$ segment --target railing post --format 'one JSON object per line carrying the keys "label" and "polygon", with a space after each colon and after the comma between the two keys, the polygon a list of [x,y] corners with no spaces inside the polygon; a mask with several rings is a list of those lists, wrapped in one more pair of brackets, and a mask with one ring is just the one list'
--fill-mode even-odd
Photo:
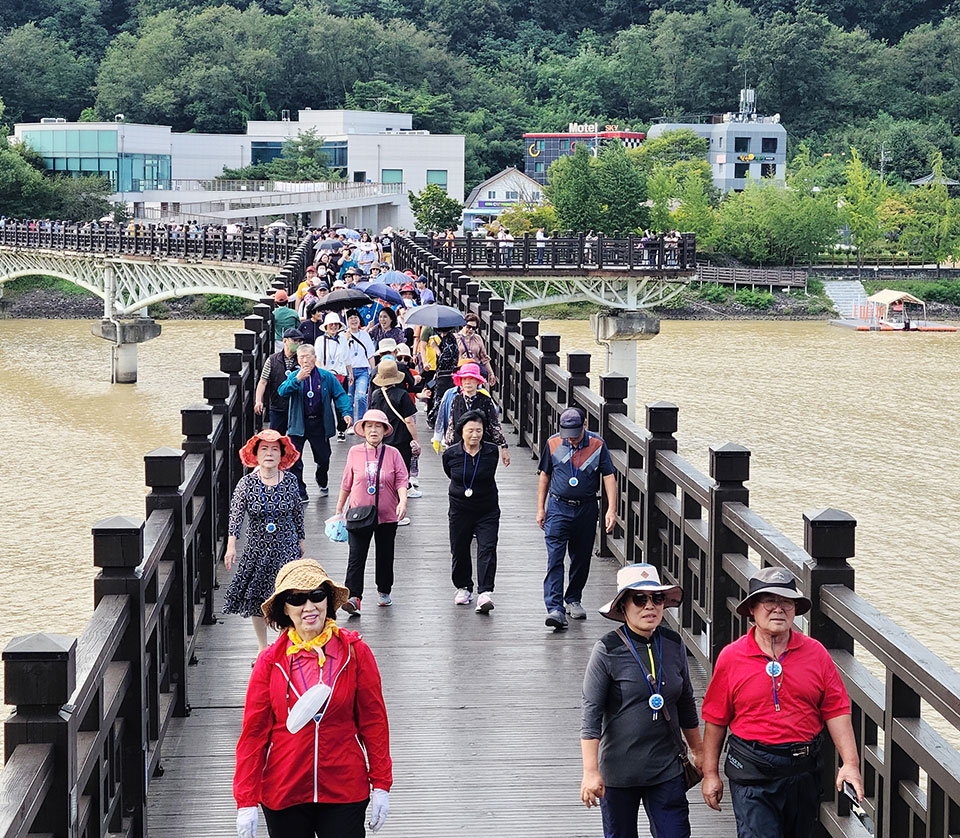
{"label": "railing post", "polygon": [[[526,350],[536,345],[539,328],[539,321],[526,318],[518,322],[522,339],[522,345],[520,350],[519,367],[517,371],[517,428],[521,444],[526,444],[533,447],[533,432],[531,420],[534,411],[533,402],[540,395],[532,392],[527,376],[532,370],[532,362],[528,359]],[[535,455],[540,453],[534,449]]]}
{"label": "railing post", "polygon": [[524,232],[523,237],[522,256],[521,258],[523,271],[526,272],[528,268],[530,260],[530,236],[529,232]]}
{"label": "railing post", "polygon": [[547,395],[552,391],[553,387],[550,383],[547,368],[552,365],[560,366],[560,355],[561,336],[554,334],[543,334],[539,336],[541,357],[538,373],[538,379],[541,397],[535,403],[536,416],[534,418],[535,437],[531,447],[538,451],[542,451],[544,444],[554,431],[554,427],[550,420],[549,411],[545,409],[547,402]]}
{"label": "railing post", "polygon": [[[601,408],[599,433],[610,450],[623,450],[622,440],[615,438],[610,429],[610,417],[616,415],[627,415],[626,399],[628,392],[628,379],[624,376],[610,373],[600,377],[600,394],[603,401]],[[618,501],[617,516],[623,531],[627,531],[627,521],[629,513],[626,475],[617,473],[617,495]],[[608,557],[614,555],[609,543],[616,535],[606,533],[605,527],[601,525],[598,552],[600,556]],[[606,494],[601,488],[600,522],[604,521],[607,508]]]}
{"label": "railing post", "polygon": [[12,638],[2,653],[4,668],[4,701],[17,708],[4,724],[5,759],[9,760],[16,746],[23,744],[52,744],[54,756],[53,780],[44,801],[32,824],[23,833],[50,833],[57,836],[71,836],[75,834],[80,790],[77,786],[77,758],[76,723],[67,706],[76,685],[76,638],[61,635],[36,633]]}
{"label": "railing post", "polygon": [[749,478],[750,450],[740,445],[728,443],[721,446],[710,446],[710,475],[715,482],[710,491],[707,563],[702,575],[707,587],[706,603],[709,617],[709,644],[707,650],[711,664],[715,664],[720,651],[735,639],[734,622],[741,619],[729,607],[740,599],[739,585],[723,570],[722,562],[724,553],[739,553],[747,556],[747,545],[722,523],[723,504],[729,502],[749,504],[749,490],[743,485]]}
{"label": "railing post", "polygon": [[118,714],[124,719],[124,733],[121,752],[122,776],[121,783],[123,815],[134,819],[131,835],[143,838],[147,833],[146,802],[150,759],[149,742],[157,738],[158,702],[156,671],[159,666],[156,644],[149,650],[146,629],[146,588],[138,569],[144,558],[144,521],[123,516],[115,516],[97,522],[92,529],[94,565],[101,569],[94,581],[94,600],[96,606],[106,596],[126,596],[130,607],[129,624],[113,659],[130,662],[130,683]]}
{"label": "railing post", "polygon": [[[570,375],[567,384],[567,388],[564,399],[568,406],[579,406],[576,400],[574,391],[577,386],[589,387],[589,375],[591,363],[591,352],[576,350],[567,353],[567,370]],[[593,427],[589,430],[598,431],[598,427]],[[590,417],[588,415],[588,427]]]}
{"label": "railing post", "polygon": [[655,501],[656,493],[661,491],[675,492],[675,485],[658,471],[656,463],[657,451],[663,450],[676,452],[678,445],[674,436],[678,426],[678,407],[671,403],[662,401],[646,405],[646,427],[650,435],[646,443],[644,454],[644,468],[642,538],[642,560],[662,569],[659,529],[663,521],[663,514],[657,510]]}

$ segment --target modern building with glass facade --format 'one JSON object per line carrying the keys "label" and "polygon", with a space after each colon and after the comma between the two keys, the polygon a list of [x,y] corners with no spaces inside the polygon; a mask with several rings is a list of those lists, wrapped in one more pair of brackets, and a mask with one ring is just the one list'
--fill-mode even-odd
{"label": "modern building with glass facade", "polygon": [[[208,180],[222,175],[224,168],[239,168],[276,158],[281,152],[283,142],[311,129],[325,141],[329,166],[337,170],[346,181],[403,184],[402,191],[420,191],[429,183],[442,185],[450,196],[462,202],[464,194],[464,135],[435,135],[425,131],[413,131],[411,114],[356,111],[299,110],[297,120],[251,121],[245,134],[174,133],[169,126],[135,124],[122,121],[70,123],[54,119],[15,125],[14,137],[41,154],[49,171],[78,175],[104,175],[116,189],[113,200],[131,203],[178,202],[177,194],[154,195],[150,193],[176,193],[186,188],[186,181]],[[400,225],[412,227],[412,216],[401,212]]]}
{"label": "modern building with glass facade", "polygon": [[[570,125],[571,129],[582,128],[594,130],[572,130],[562,133],[526,133],[522,135],[525,147],[524,158],[524,173],[542,185],[547,184],[547,172],[551,164],[559,158],[572,155],[578,145],[585,144],[593,155],[604,143],[619,140],[628,148],[638,146],[646,136],[642,133],[613,130],[598,130],[600,126],[592,125]],[[615,125],[606,127],[614,129]]]}

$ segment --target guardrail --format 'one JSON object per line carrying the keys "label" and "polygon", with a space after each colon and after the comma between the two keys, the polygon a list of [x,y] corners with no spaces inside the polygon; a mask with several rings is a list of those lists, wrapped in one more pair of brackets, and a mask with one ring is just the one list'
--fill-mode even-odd
{"label": "guardrail", "polygon": [[608,237],[602,234],[590,238],[584,233],[567,232],[565,236],[554,230],[546,239],[538,240],[530,232],[510,243],[491,238],[477,237],[468,231],[464,236],[447,239],[415,235],[413,241],[450,265],[468,270],[510,272],[514,271],[593,270],[652,272],[688,271],[696,269],[696,238],[694,233],[683,233],[675,237],[664,236],[648,237],[614,234]]}
{"label": "guardrail", "polygon": [[[5,701],[17,709],[5,723],[5,765],[0,774],[0,838],[16,838],[44,834],[58,838],[102,838],[117,835],[140,838],[147,835],[146,796],[150,778],[162,774],[163,741],[171,718],[190,714],[189,667],[195,660],[196,630],[201,623],[212,623],[216,566],[226,550],[231,492],[242,474],[237,452],[255,430],[254,402],[257,379],[265,357],[273,351],[272,300],[266,296],[235,335],[235,349],[220,352],[220,371],[203,377],[203,403],[181,409],[184,440],[180,451],[163,447],[145,454],[146,520],[115,516],[93,525],[94,564],[101,569],[94,582],[95,611],[78,639],[43,633],[13,638],[3,652]],[[284,282],[296,282],[312,259],[312,242],[307,236],[280,273]]]}
{"label": "guardrail", "polygon": [[[791,569],[814,607],[800,624],[829,649],[849,690],[866,794],[863,806],[882,838],[952,838],[960,832],[960,753],[921,716],[922,702],[960,733],[960,675],[854,591],[854,571],[847,560],[854,555],[856,521],[842,510],[826,509],[804,515],[804,545],[796,545],[749,507],[749,450],[733,443],[710,448],[710,476],[704,475],[677,454],[678,407],[668,403],[647,404],[644,427],[627,418],[627,378],[611,374],[599,376],[599,394],[589,387],[591,358],[588,352],[568,352],[565,370],[560,363],[560,336],[539,333],[539,321],[524,318],[462,272],[408,238],[394,239],[396,267],[425,275],[439,302],[476,313],[498,382],[496,392],[504,419],[514,424],[522,443],[538,454],[568,405],[585,411],[589,428],[605,439],[616,467],[619,525],[612,535],[599,531],[597,552],[625,564],[644,560],[656,565],[665,581],[682,585],[686,594],[677,616],[668,618],[698,662],[710,673],[721,649],[748,629],[747,620],[736,614],[735,606],[748,591],[748,578],[760,567],[776,565]],[[825,797],[820,808],[820,823],[827,835],[848,838],[870,834],[851,813],[845,799],[834,791],[835,754],[829,745],[823,752]],[[864,654],[871,655],[879,677],[869,669]]]}
{"label": "guardrail", "polygon": [[774,289],[791,288],[801,288],[806,290],[808,272],[803,270],[726,268],[707,265],[697,265],[697,282],[732,285],[735,290],[741,287],[749,287],[754,290],[759,286],[767,286],[772,294]]}
{"label": "guardrail", "polygon": [[45,227],[29,222],[6,222],[0,229],[0,246],[37,250],[41,249],[110,256],[139,256],[170,259],[187,259],[243,262],[270,265],[284,265],[293,259],[305,233],[292,228],[280,228],[228,234],[224,227],[205,227],[198,230],[172,230],[168,227],[149,224],[131,230],[126,227],[110,227],[95,229],[82,225],[50,225]]}

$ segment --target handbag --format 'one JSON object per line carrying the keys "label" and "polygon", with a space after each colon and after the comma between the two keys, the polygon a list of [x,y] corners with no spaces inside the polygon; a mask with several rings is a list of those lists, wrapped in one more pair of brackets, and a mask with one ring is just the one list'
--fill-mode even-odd
{"label": "handbag", "polygon": [[361,505],[348,508],[345,513],[344,522],[347,531],[352,531],[374,526],[378,523],[379,478],[386,445],[382,443],[376,471],[374,501],[373,505]]}
{"label": "handbag", "polygon": [[[666,708],[664,708],[667,721],[676,739],[679,750],[678,754],[683,774],[685,790],[688,790],[701,783],[703,778],[702,772],[695,766],[689,758],[687,747],[682,738],[679,727],[679,720],[675,720],[673,715],[666,713]],[[634,654],[633,649],[626,637],[622,628],[618,628],[616,632],[625,646]]]}

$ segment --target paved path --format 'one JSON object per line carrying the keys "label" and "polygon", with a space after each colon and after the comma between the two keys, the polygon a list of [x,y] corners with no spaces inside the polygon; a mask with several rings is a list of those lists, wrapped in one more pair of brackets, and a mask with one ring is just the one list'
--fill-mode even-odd
{"label": "paved path", "polygon": [[[502,515],[495,610],[486,617],[453,602],[446,517],[446,481],[437,457],[428,448],[421,463],[422,498],[409,501],[412,525],[398,530],[394,607],[376,608],[372,556],[367,568],[368,590],[363,617],[339,620],[361,631],[379,661],[390,722],[395,781],[384,838],[426,838],[430,836],[482,836],[486,838],[595,838],[602,835],[600,813],[580,804],[579,704],[582,673],[594,641],[614,626],[594,611],[614,594],[616,565],[596,558],[584,601],[591,616],[558,636],[545,627],[541,594],[545,560],[544,542],[535,522],[536,466],[527,449],[514,448],[512,465],[499,473]],[[150,836],[225,838],[235,835],[235,805],[231,792],[234,747],[239,733],[245,690],[256,648],[252,628],[242,619],[231,615],[215,626],[203,628],[198,640],[198,665],[190,669],[189,694],[192,716],[174,720],[164,744],[164,777],[151,780],[148,819]],[[307,513],[307,555],[318,558],[334,578],[344,578],[348,547],[331,543],[323,536],[323,522],[334,510],[335,498],[320,500],[313,486]],[[690,793],[693,836],[717,838],[736,834],[730,809],[718,815],[705,807],[696,788]],[[335,442],[331,476],[340,474],[348,445]],[[704,686],[702,673],[694,679],[700,695]]]}

